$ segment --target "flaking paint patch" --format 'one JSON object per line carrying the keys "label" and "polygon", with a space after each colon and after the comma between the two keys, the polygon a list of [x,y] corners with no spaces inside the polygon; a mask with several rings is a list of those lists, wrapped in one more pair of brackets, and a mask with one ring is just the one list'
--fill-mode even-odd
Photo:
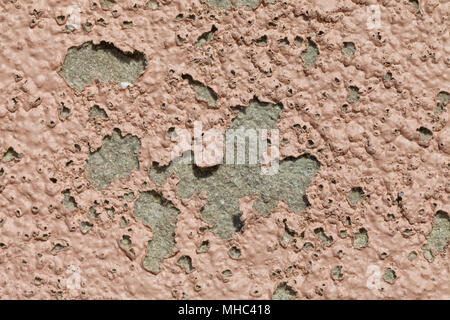
{"label": "flaking paint patch", "polygon": [[392,285],[396,281],[397,277],[396,273],[393,269],[389,268],[388,267],[385,271],[383,278],[385,281]]}
{"label": "flaking paint patch", "polygon": [[353,244],[354,248],[360,249],[366,247],[368,244],[369,239],[367,231],[365,228],[361,228],[360,227],[359,232],[355,233],[353,239]]}
{"label": "flaking paint patch", "polygon": [[351,103],[357,102],[359,100],[360,96],[359,88],[355,86],[349,86],[348,91],[347,101]]}
{"label": "flaking paint patch", "polygon": [[297,295],[297,292],[290,286],[285,282],[281,282],[277,287],[273,293],[273,295],[272,299],[275,300],[290,300],[294,299]]}
{"label": "flaking paint patch", "polygon": [[331,273],[333,280],[340,281],[343,279],[344,275],[342,272],[342,266],[336,266],[332,269]]}
{"label": "flaking paint patch", "polygon": [[209,106],[216,106],[217,100],[217,95],[214,91],[214,90],[207,86],[206,86],[200,82],[193,79],[191,75],[185,74],[184,76],[183,74],[183,79],[187,79],[189,83],[194,89],[196,93],[197,99],[201,101],[205,101],[208,105]]}
{"label": "flaking paint patch", "polygon": [[3,155],[2,160],[3,161],[7,162],[13,160],[19,160],[21,157],[22,156],[11,147],[9,147]]}
{"label": "flaking paint patch", "polygon": [[450,219],[448,213],[444,211],[440,210],[436,214],[434,218],[433,225],[432,229],[427,238],[427,242],[424,248],[426,254],[427,260],[433,260],[433,256],[438,254],[446,249],[450,240]]}
{"label": "flaking paint patch", "polygon": [[302,51],[301,56],[302,59],[307,68],[310,68],[316,65],[317,58],[319,55],[319,50],[317,44],[310,38],[308,38],[306,50]]}
{"label": "flaking paint patch", "polygon": [[118,83],[125,82],[134,83],[137,78],[142,74],[146,67],[146,58],[144,54],[136,50],[132,53],[127,52],[123,52],[112,44],[103,41],[96,45],[91,41],[82,44],[79,46],[69,48],[60,71],[59,72],[65,79],[69,85],[79,93],[96,79],[104,83]]}
{"label": "flaking paint patch", "polygon": [[160,265],[164,258],[170,256],[175,245],[175,228],[179,211],[171,202],[163,197],[155,191],[140,192],[140,194],[134,205],[134,214],[135,218],[151,228],[153,235],[152,239],[148,242],[146,255],[143,261],[143,265],[146,270],[157,274],[160,270]]}
{"label": "flaking paint patch", "polygon": [[129,177],[131,171],[139,168],[139,163],[138,156],[141,145],[140,140],[136,137],[129,134],[122,136],[120,130],[114,129],[111,135],[104,137],[101,148],[89,154],[86,164],[86,176],[94,188],[99,189],[104,189],[116,179]]}
{"label": "flaking paint patch", "polygon": [[190,256],[184,255],[177,260],[177,265],[178,265],[183,268],[186,273],[190,273],[191,272],[195,269],[192,264],[192,259]]}
{"label": "flaking paint patch", "polygon": [[107,119],[108,117],[106,111],[98,105],[93,105],[90,109],[89,114],[89,118],[92,119],[100,118],[101,119]]}
{"label": "flaking paint patch", "polygon": [[442,91],[440,92],[439,92],[437,96],[437,100],[439,101],[436,106],[435,112],[438,114],[440,114],[444,112],[446,105],[447,107],[448,102],[450,99],[450,95],[448,92]]}
{"label": "flaking paint patch", "polygon": [[352,57],[354,54],[356,50],[356,47],[354,43],[352,42],[344,42],[342,50],[348,57]]}
{"label": "flaking paint patch", "polygon": [[361,187],[353,187],[349,192],[348,196],[348,200],[352,206],[356,206],[360,201],[364,199],[364,193]]}
{"label": "flaking paint patch", "polygon": [[202,48],[204,44],[210,42],[214,34],[214,33],[218,31],[214,24],[213,26],[212,24],[211,30],[202,34],[198,39],[197,42],[197,47]]}
{"label": "flaking paint patch", "polygon": [[70,211],[73,211],[77,209],[77,204],[73,196],[72,197],[69,189],[65,189],[67,190],[62,191],[62,193],[64,197],[61,203],[62,203],[63,206]]}
{"label": "flaking paint patch", "polygon": [[[201,211],[202,218],[212,225],[215,233],[224,239],[230,239],[237,230],[234,220],[235,215],[240,213],[239,199],[245,196],[257,196],[252,208],[259,214],[266,216],[272,212],[281,200],[285,201],[291,210],[299,214],[308,206],[304,198],[306,189],[319,168],[319,163],[315,158],[308,155],[303,155],[299,157],[289,157],[280,162],[277,174],[273,175],[262,175],[260,165],[250,164],[247,156],[245,165],[224,164],[212,167],[202,168],[189,164],[183,164],[180,159],[175,159],[168,167],[160,167],[155,163],[148,172],[155,183],[161,184],[173,172],[179,179],[177,186],[177,195],[185,200],[206,191],[208,201]],[[246,107],[236,108],[239,112],[232,122],[230,128],[232,129],[243,128],[247,129],[274,128],[282,110],[281,106],[254,100]]]}
{"label": "flaking paint patch", "polygon": [[258,7],[259,3],[260,5],[260,0],[202,0],[205,2],[216,8],[225,9],[231,6],[238,7],[243,6],[247,6],[252,9]]}

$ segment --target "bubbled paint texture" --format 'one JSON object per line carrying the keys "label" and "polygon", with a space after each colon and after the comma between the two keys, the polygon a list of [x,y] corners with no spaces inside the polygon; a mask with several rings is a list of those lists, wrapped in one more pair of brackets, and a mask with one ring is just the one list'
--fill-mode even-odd
{"label": "bubbled paint texture", "polygon": [[[448,23],[450,2],[442,0],[419,0],[417,8],[408,1],[387,0],[380,3],[381,27],[367,30],[368,6],[377,1],[336,0],[324,1],[247,1],[192,1],[170,0],[138,1],[0,1],[0,96],[0,298],[5,299],[217,299],[323,299],[450,298],[448,251],[450,176],[449,82],[450,46]],[[205,129],[227,130],[236,116],[235,107],[247,108],[254,99],[283,107],[275,126],[280,131],[280,161],[310,155],[320,163],[305,191],[309,205],[297,214],[281,196],[270,215],[259,214],[254,208],[258,195],[243,194],[239,199],[235,233],[220,238],[200,210],[209,202],[207,192],[200,192],[187,199],[177,195],[181,180],[175,173],[158,184],[149,174],[153,163],[169,167],[174,143],[170,137],[170,127],[192,130],[194,121],[201,121]],[[146,61],[137,66],[120,67],[100,54],[97,66],[115,65],[117,69],[98,68],[98,81],[90,74],[73,84],[64,77],[64,61],[70,48],[99,45],[104,41],[123,53],[143,53]],[[114,132],[131,143],[115,150],[119,162],[108,168],[109,155],[99,165],[114,171],[125,156],[131,159],[124,167],[126,172],[96,186],[88,171],[89,157],[100,152]],[[68,17],[68,5],[80,7],[80,28],[73,27],[75,13]],[[80,288],[68,289],[66,280],[79,269]]]}

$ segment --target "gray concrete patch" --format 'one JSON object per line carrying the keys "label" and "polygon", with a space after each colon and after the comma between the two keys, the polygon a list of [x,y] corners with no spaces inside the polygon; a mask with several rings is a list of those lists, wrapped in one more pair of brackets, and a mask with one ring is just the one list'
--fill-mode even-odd
{"label": "gray concrete patch", "polygon": [[344,276],[342,272],[342,266],[337,266],[333,268],[331,274],[332,275],[332,279],[338,281],[342,280]]}
{"label": "gray concrete patch", "polygon": [[447,247],[450,240],[450,219],[448,213],[441,210],[436,213],[434,220],[432,229],[430,233],[427,238],[427,242],[424,246],[424,254],[426,259],[430,262],[434,261],[434,256],[439,253],[444,251]]}
{"label": "gray concrete patch", "polygon": [[332,236],[327,236],[324,231],[323,228],[316,228],[315,230],[314,228],[314,233],[317,239],[319,239],[323,247],[324,246],[329,246],[333,243],[333,239]]}
{"label": "gray concrete patch", "polygon": [[448,92],[442,91],[438,93],[437,98],[439,101],[437,104],[435,111],[437,114],[441,114],[444,110],[447,105],[449,100],[450,100],[450,95]]}
{"label": "gray concrete patch", "polygon": [[235,7],[246,6],[250,8],[255,8],[259,6],[260,2],[260,0],[202,0],[205,2],[216,8],[225,9],[228,7],[233,6]]}
{"label": "gray concrete patch", "polygon": [[344,54],[348,56],[348,57],[352,57],[354,54],[356,50],[355,44],[352,42],[344,42],[342,50]]}
{"label": "gray concrete patch", "polygon": [[138,154],[141,146],[140,140],[136,137],[129,134],[122,137],[120,130],[114,129],[111,136],[104,137],[101,148],[89,154],[86,166],[86,176],[94,188],[99,189],[104,189],[115,180],[121,178],[129,177],[132,170],[139,168]]}
{"label": "gray concrete patch", "polygon": [[420,135],[419,138],[421,140],[427,140],[431,139],[433,134],[432,131],[427,128],[423,127],[421,127],[417,129],[417,133],[418,131]]}
{"label": "gray concrete patch", "polygon": [[390,284],[394,284],[397,278],[396,274],[394,270],[390,268],[387,268],[383,277],[384,280]]}
{"label": "gray concrete patch", "polygon": [[301,56],[302,59],[307,68],[310,68],[316,65],[317,58],[319,54],[319,50],[318,47],[314,41],[309,38],[308,39],[308,45],[306,50],[302,51]]}
{"label": "gray concrete patch", "polygon": [[297,295],[297,292],[285,282],[281,282],[277,287],[273,294],[272,299],[275,300],[290,300],[294,299]]}
{"label": "gray concrete patch", "polygon": [[348,200],[349,202],[352,206],[356,206],[360,201],[364,199],[364,193],[361,187],[353,187],[349,192],[348,196]]}
{"label": "gray concrete patch", "polygon": [[190,273],[191,272],[195,269],[192,264],[192,260],[190,256],[184,255],[177,260],[177,265],[178,265],[183,268],[186,273]]}
{"label": "gray concrete patch", "polygon": [[197,47],[202,48],[204,44],[210,41],[211,41],[212,38],[214,34],[218,29],[214,26],[216,25],[212,25],[211,30],[202,34],[198,39],[197,42]]}
{"label": "gray concrete patch", "polygon": [[347,101],[351,103],[356,102],[359,100],[360,95],[359,88],[355,86],[349,86],[348,90],[349,90],[348,96],[347,97]]}
{"label": "gray concrete patch", "polygon": [[98,106],[99,105],[93,105],[90,109],[89,114],[89,118],[92,119],[100,118],[101,119],[107,119],[108,117],[106,111]]}
{"label": "gray concrete patch", "polygon": [[[223,239],[230,239],[236,231],[242,227],[237,228],[234,220],[239,211],[239,199],[245,196],[258,195],[253,205],[253,209],[258,213],[266,216],[270,214],[277,205],[280,199],[286,201],[290,210],[300,213],[308,206],[305,200],[305,191],[320,166],[315,158],[308,155],[304,155],[297,158],[287,158],[280,162],[278,173],[271,175],[262,175],[259,165],[248,164],[238,165],[219,165],[212,167],[202,168],[189,164],[183,164],[175,160],[168,166],[164,168],[154,164],[151,168],[149,173],[153,181],[162,184],[170,174],[174,173],[180,180],[177,186],[177,194],[179,198],[187,199],[204,191],[207,195],[208,201],[201,211],[202,218],[213,226],[213,231]],[[232,120],[231,129],[243,127],[247,129],[252,128],[271,128],[275,126],[281,112],[281,106],[261,102],[254,100],[245,108],[240,108],[240,113]]]}
{"label": "gray concrete patch", "polygon": [[158,193],[154,191],[147,191],[140,194],[134,205],[134,214],[135,218],[151,228],[153,233],[153,238],[147,243],[147,252],[143,262],[144,269],[157,274],[160,270],[160,263],[171,254],[175,244],[175,228],[179,211],[172,203],[164,198]]}
{"label": "gray concrete patch", "polygon": [[15,151],[12,147],[9,147],[2,157],[2,161],[9,162],[7,161],[15,160],[19,160],[21,157],[21,155]]}
{"label": "gray concrete patch", "polygon": [[200,82],[193,79],[192,76],[188,75],[189,74],[186,74],[182,75],[182,79],[187,79],[190,85],[193,86],[194,90],[195,90],[197,99],[201,101],[205,101],[208,105],[209,106],[216,106],[217,98],[217,94],[209,87],[205,85]]}
{"label": "gray concrete patch", "polygon": [[62,203],[63,206],[70,211],[73,211],[77,209],[77,204],[74,198],[71,196],[70,191],[71,190],[67,189],[61,192],[63,193],[64,197],[61,203]]}
{"label": "gray concrete patch", "polygon": [[369,239],[368,234],[366,229],[362,228],[360,228],[358,233],[356,233],[354,234],[353,243],[354,248],[356,248],[358,249],[366,247],[368,244]]}
{"label": "gray concrete patch", "polygon": [[127,52],[123,52],[112,44],[103,41],[99,44],[95,44],[91,41],[74,47],[69,48],[61,69],[59,73],[75,91],[79,93],[96,79],[103,83],[119,83],[123,82],[133,84],[146,68],[146,58],[144,54],[136,50],[132,53]]}

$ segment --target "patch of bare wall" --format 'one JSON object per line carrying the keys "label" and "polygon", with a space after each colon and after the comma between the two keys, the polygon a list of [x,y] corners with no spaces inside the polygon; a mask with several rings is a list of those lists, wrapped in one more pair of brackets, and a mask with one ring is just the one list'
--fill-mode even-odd
{"label": "patch of bare wall", "polygon": [[131,171],[139,168],[139,163],[138,156],[141,145],[140,140],[136,137],[129,134],[122,136],[120,130],[114,129],[111,135],[104,137],[102,145],[98,150],[89,153],[88,159],[86,163],[86,176],[94,188],[99,189],[105,188],[112,183],[116,179],[129,177]]}
{"label": "patch of bare wall", "polygon": [[[314,158],[306,155],[284,159],[280,164],[278,173],[273,175],[263,175],[259,164],[249,164],[248,149],[249,144],[247,139],[246,163],[242,165],[225,164],[212,167],[202,168],[189,164],[183,164],[180,160],[176,160],[165,168],[159,168],[156,163],[149,172],[154,181],[161,184],[170,174],[175,173],[180,180],[177,186],[177,194],[180,198],[187,199],[206,191],[208,201],[201,211],[202,218],[212,226],[215,233],[224,239],[230,239],[236,231],[240,230],[236,217],[240,215],[239,204],[239,199],[246,196],[257,196],[252,208],[259,214],[266,216],[272,212],[281,200],[286,202],[290,210],[300,213],[306,208],[305,191],[319,167],[318,161]],[[235,108],[240,111],[233,120],[230,129],[269,129],[274,128],[282,110],[281,106],[254,100],[246,107]]]}
{"label": "patch of bare wall", "polygon": [[86,86],[90,84],[96,79],[104,83],[122,83],[133,84],[146,68],[146,58],[144,54],[136,50],[132,53],[128,52],[124,52],[117,48],[113,44],[102,41],[98,45],[90,41],[77,46],[69,48],[60,71],[59,72],[71,87],[77,92],[81,92]]}
{"label": "patch of bare wall", "polygon": [[143,262],[144,269],[154,273],[158,273],[160,269],[160,264],[162,260],[170,255],[175,244],[175,236],[174,231],[179,211],[172,203],[164,198],[159,194],[153,191],[148,191],[140,194],[138,199],[135,203],[134,208],[134,215],[138,221],[142,221],[146,225],[150,227],[153,233],[152,239],[147,243],[147,252]]}
{"label": "patch of bare wall", "polygon": [[242,6],[246,6],[250,8],[255,8],[260,4],[261,0],[202,0],[205,2],[216,8],[225,9],[231,6],[238,7]]}

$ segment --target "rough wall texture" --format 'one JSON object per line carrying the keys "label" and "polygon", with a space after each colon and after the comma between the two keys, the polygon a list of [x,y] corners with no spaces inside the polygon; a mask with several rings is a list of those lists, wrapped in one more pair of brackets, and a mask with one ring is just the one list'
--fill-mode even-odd
{"label": "rough wall texture", "polygon": [[[163,299],[323,299],[450,298],[449,238],[450,184],[449,69],[450,65],[449,2],[442,0],[399,1],[395,0],[233,1],[168,0],[134,1],[33,1],[0,0],[0,97],[0,297],[16,299]],[[227,176],[242,173],[223,165],[199,183],[166,168],[173,168],[171,127],[192,130],[194,121],[201,121],[205,129],[227,130],[255,100],[283,108],[268,116],[280,133],[280,174],[278,182],[251,192],[259,176],[250,175],[250,183],[227,188]],[[229,191],[234,202],[220,215],[215,211],[221,202],[216,191]],[[371,10],[375,4],[380,11],[379,25],[372,29]],[[312,163],[293,168],[290,176],[281,167],[307,159]],[[268,194],[268,206],[260,202]]]}

